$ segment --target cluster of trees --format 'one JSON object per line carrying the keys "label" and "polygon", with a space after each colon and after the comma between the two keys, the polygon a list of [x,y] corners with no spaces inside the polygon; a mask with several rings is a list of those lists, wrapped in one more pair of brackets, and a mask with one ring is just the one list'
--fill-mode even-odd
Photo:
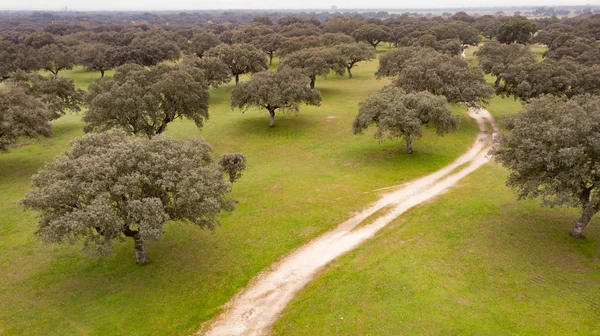
{"label": "cluster of trees", "polygon": [[[539,104],[542,99],[555,99],[556,106],[579,107],[588,113],[594,107],[583,100],[598,94],[600,73],[597,25],[600,19],[594,16],[568,20],[540,19],[535,23],[519,16],[508,18],[489,16],[474,18],[461,11],[446,18],[424,19],[404,15],[386,19],[355,16],[333,16],[324,20],[297,16],[253,17],[249,24],[207,24],[204,28],[185,24],[160,27],[149,25],[128,26],[117,24],[100,25],[92,28],[74,24],[55,23],[39,28],[0,29],[0,79],[6,83],[0,89],[0,149],[5,149],[21,136],[51,135],[50,121],[87,104],[83,118],[87,135],[72,142],[72,149],[45,166],[33,179],[32,190],[22,201],[23,205],[41,212],[38,235],[47,242],[62,242],[84,237],[86,245],[101,253],[109,253],[111,240],[133,238],[138,264],[148,263],[144,241],[161,238],[163,225],[169,220],[182,220],[202,226],[213,226],[220,211],[233,209],[231,186],[245,168],[245,157],[240,154],[225,155],[215,162],[208,144],[200,138],[181,142],[161,135],[176,118],[187,118],[201,128],[209,117],[209,89],[235,80],[230,107],[239,109],[260,108],[269,111],[269,126],[274,126],[276,112],[298,112],[301,104],[319,106],[322,97],[315,87],[317,76],[333,73],[352,77],[352,69],[361,62],[373,59],[381,42],[399,47],[380,57],[376,77],[391,77],[391,84],[360,103],[353,127],[355,135],[376,124],[376,139],[402,137],[410,154],[413,142],[422,136],[422,125],[432,125],[440,136],[458,129],[459,117],[451,112],[447,103],[485,104],[495,91],[484,81],[483,72],[496,76],[495,92]],[[60,72],[77,65],[100,72],[100,78],[84,92],[76,88],[73,81],[60,76]],[[481,35],[498,40],[485,44],[477,53],[481,67],[473,67],[460,55],[466,45],[478,45]],[[513,138],[506,137],[496,156],[512,168],[516,159],[509,150],[511,143],[519,144],[518,131]],[[526,46],[533,41],[549,45],[545,59],[539,63]],[[594,182],[588,175],[581,188],[591,195]],[[275,55],[281,58],[278,71],[267,71]],[[518,173],[513,185],[520,185],[521,178],[525,173]],[[104,77],[106,70],[115,69],[113,78]],[[533,187],[522,195],[538,196]],[[250,80],[239,82],[243,74],[251,74]],[[586,152],[585,143],[573,150]],[[594,214],[595,204],[585,214]],[[548,181],[539,184],[553,188]],[[561,98],[546,98],[547,93]]]}
{"label": "cluster of trees", "polygon": [[500,136],[492,152],[496,159],[511,171],[507,183],[522,198],[539,198],[548,206],[572,206],[581,208],[581,216],[570,234],[576,238],[582,238],[584,229],[591,219],[600,209],[599,173],[600,151],[598,137],[600,130],[600,52],[598,41],[599,37],[600,16],[587,16],[560,21],[552,18],[533,38],[533,42],[546,44],[548,48],[542,61],[537,60],[523,40],[516,40],[511,44],[505,44],[494,41],[483,45],[476,54],[483,70],[496,77],[495,88],[498,94],[514,96],[524,102],[524,110],[506,120],[507,131]]}
{"label": "cluster of trees", "polygon": [[[561,23],[554,23],[549,25],[535,36],[534,41],[546,44],[548,48],[542,61],[538,62],[527,46],[519,43],[503,44],[493,41],[482,46],[476,53],[480,64],[485,72],[491,74],[496,77],[495,85],[497,94],[516,96],[525,102],[544,94],[564,95],[568,97],[586,93],[595,94],[600,93],[598,74],[600,74],[600,46],[597,41],[600,37],[595,35],[585,28],[590,24],[590,20],[583,20],[574,27]],[[596,18],[593,22],[600,23]]]}

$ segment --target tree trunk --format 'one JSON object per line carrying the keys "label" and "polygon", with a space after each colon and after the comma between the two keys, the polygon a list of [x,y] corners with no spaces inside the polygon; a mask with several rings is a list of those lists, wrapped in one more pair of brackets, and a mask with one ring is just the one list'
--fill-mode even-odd
{"label": "tree trunk", "polygon": [[583,232],[584,229],[590,221],[593,216],[594,213],[589,204],[584,204],[581,217],[580,218],[573,229],[572,233],[571,231],[571,236],[577,239],[584,239]]}
{"label": "tree trunk", "polygon": [[501,78],[502,77],[498,76],[495,82],[495,88],[498,88],[500,84],[501,80]]}
{"label": "tree trunk", "polygon": [[406,136],[405,139],[406,146],[406,150],[408,154],[412,154],[413,153],[412,142],[410,136]]}
{"label": "tree trunk", "polygon": [[351,67],[347,67],[347,71],[348,71],[349,78],[353,78],[351,70]]}
{"label": "tree trunk", "polygon": [[316,76],[310,76],[310,88],[312,89],[316,88],[315,87]]}
{"label": "tree trunk", "polygon": [[274,127],[275,123],[275,110],[273,109],[274,110],[269,110],[270,115],[269,124],[270,127]]}
{"label": "tree trunk", "polygon": [[269,53],[269,65],[272,65],[273,57],[273,53]]}
{"label": "tree trunk", "polygon": [[239,74],[236,74],[235,77],[235,79],[236,87],[239,82]]}
{"label": "tree trunk", "polygon": [[145,265],[150,263],[150,261],[147,255],[144,243],[139,234],[134,234],[134,245],[136,256],[136,263],[140,265]]}
{"label": "tree trunk", "polygon": [[100,69],[101,75],[101,77],[102,79],[105,75],[105,70],[104,69]]}

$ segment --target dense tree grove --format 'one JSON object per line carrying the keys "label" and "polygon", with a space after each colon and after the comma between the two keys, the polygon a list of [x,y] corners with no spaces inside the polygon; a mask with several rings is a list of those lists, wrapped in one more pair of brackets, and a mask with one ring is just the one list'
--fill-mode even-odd
{"label": "dense tree grove", "polygon": [[436,95],[443,95],[451,102],[475,103],[487,101],[494,92],[486,83],[481,70],[470,66],[466,60],[458,56],[453,57],[439,53],[432,49],[420,48],[402,48],[394,52],[389,53],[380,58],[380,65],[376,74],[378,77],[395,76],[393,84],[410,92],[428,91]]}
{"label": "dense tree grove", "polygon": [[[76,12],[0,12],[0,150],[5,151],[22,137],[52,136],[51,121],[71,112],[81,112],[87,135],[72,142],[72,149],[46,165],[33,179],[32,190],[21,202],[27,207],[41,212],[38,234],[45,242],[64,242],[83,237],[85,244],[104,255],[114,239],[133,238],[138,264],[148,263],[144,241],[161,238],[163,225],[170,220],[181,220],[212,228],[221,210],[233,210],[231,183],[238,180],[247,163],[243,154],[225,154],[216,162],[205,140],[177,141],[161,134],[177,117],[191,120],[200,129],[209,118],[209,94],[222,85],[221,92],[231,92],[230,107],[243,111],[256,108],[269,111],[269,125],[274,127],[276,112],[298,113],[302,104],[320,106],[322,97],[315,85],[318,76],[337,75],[352,78],[355,67],[374,60],[380,64],[374,77],[389,80],[381,91],[361,101],[352,128],[357,135],[374,125],[376,139],[402,138],[410,154],[413,142],[421,137],[424,124],[432,126],[439,136],[457,130],[460,118],[452,113],[448,104],[485,105],[494,93],[519,99],[525,106],[524,112],[510,118],[509,127],[494,149],[495,158],[512,171],[507,183],[523,197],[540,197],[548,204],[581,206],[582,217],[571,235],[580,239],[584,227],[600,208],[600,197],[595,188],[600,86],[600,15],[587,11],[572,18],[553,8],[543,7],[533,12],[476,16],[461,12],[427,16],[417,13],[339,11],[311,13],[218,11],[169,13],[116,12],[104,14]],[[65,77],[67,70],[97,72],[97,78],[88,85]],[[468,46],[477,46],[476,60],[466,60],[463,53]],[[531,43],[548,46],[543,56],[533,54]],[[493,85],[487,84],[483,74],[495,76]]]}
{"label": "dense tree grove", "polygon": [[495,38],[500,42],[509,44],[512,43],[519,43],[526,44],[530,42],[534,34],[537,30],[536,24],[526,18],[520,17],[512,18],[506,22],[499,28]]}

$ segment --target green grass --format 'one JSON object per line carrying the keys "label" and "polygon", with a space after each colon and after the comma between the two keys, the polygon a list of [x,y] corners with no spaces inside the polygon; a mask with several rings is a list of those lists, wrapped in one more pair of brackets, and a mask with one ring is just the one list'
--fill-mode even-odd
{"label": "green grass", "polygon": [[[274,328],[276,335],[546,335],[600,335],[600,226],[597,219],[588,226],[585,240],[570,239],[569,233],[578,217],[577,210],[561,208],[541,208],[538,201],[517,201],[512,193],[504,184],[506,170],[496,164],[488,164],[462,181],[449,192],[433,201],[415,208],[397,219],[368,242],[332,263],[292,302]],[[495,116],[513,113],[514,100],[496,98],[491,103],[490,110]]]}
{"label": "green grass", "polygon": [[[64,70],[59,72],[59,75],[67,77],[73,79],[77,88],[83,89],[85,90],[91,82],[95,81],[101,77],[100,72],[92,71],[87,71],[81,66],[76,66],[71,70]],[[108,70],[104,72],[106,77],[110,78],[114,75],[114,70]]]}
{"label": "green grass", "polygon": [[[405,154],[401,140],[379,143],[372,138],[372,132],[359,136],[352,135],[351,124],[357,112],[357,103],[387,83],[374,79],[377,61],[359,65],[354,71],[355,78],[331,76],[317,79],[316,86],[324,95],[321,107],[302,107],[300,115],[277,114],[275,128],[268,128],[268,112],[260,110],[251,110],[243,114],[228,107],[232,84],[211,92],[210,118],[201,131],[188,121],[176,121],[169,126],[167,133],[180,138],[203,136],[210,142],[216,155],[226,152],[242,152],[248,157],[248,169],[234,187],[234,195],[239,201],[236,212],[221,215],[222,225],[213,232],[177,223],[168,223],[163,240],[147,243],[147,249],[153,264],[142,267],[136,265],[131,241],[114,244],[114,254],[100,262],[82,255],[80,245],[44,245],[35,238],[36,214],[20,207],[17,202],[28,190],[30,178],[42,165],[67,148],[69,140],[82,134],[83,125],[78,115],[68,115],[54,122],[55,137],[36,141],[26,140],[8,153],[0,154],[0,268],[2,272],[0,279],[0,334],[37,335],[166,335],[189,334],[198,330],[202,322],[218,314],[220,308],[258,272],[298,246],[347,219],[350,215],[378,198],[375,189],[405,182],[443,167],[468,148],[476,135],[476,126],[470,118],[464,117],[459,132],[440,138],[428,129],[422,140],[415,143],[415,154]],[[84,87],[100,75],[76,69],[61,73],[75,78],[79,87]],[[455,108],[456,112],[464,113],[464,108]]]}
{"label": "green grass", "polygon": [[535,54],[538,61],[542,61],[544,53],[546,52],[548,48],[544,45],[538,44],[534,44],[530,46],[530,50]]}

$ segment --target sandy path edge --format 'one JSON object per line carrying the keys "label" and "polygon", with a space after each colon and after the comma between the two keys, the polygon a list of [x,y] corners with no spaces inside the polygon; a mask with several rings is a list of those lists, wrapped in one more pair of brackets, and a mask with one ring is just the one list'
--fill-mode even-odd
{"label": "sandy path edge", "polygon": [[[213,320],[205,322],[197,335],[225,336],[234,335],[263,335],[269,331],[271,326],[298,291],[306,285],[320,269],[331,261],[359,245],[400,215],[415,206],[431,199],[443,193],[463,178],[489,161],[487,154],[490,142],[490,138],[486,130],[486,121],[497,133],[498,129],[494,119],[485,108],[473,107],[468,110],[469,115],[478,122],[479,132],[474,144],[469,150],[447,166],[429,175],[403,185],[396,190],[383,195],[378,201],[330,231],[307,243],[261,272],[239,293],[224,306],[224,312]],[[377,211],[391,205],[391,210],[387,212],[368,225],[356,227],[365,219]]]}

